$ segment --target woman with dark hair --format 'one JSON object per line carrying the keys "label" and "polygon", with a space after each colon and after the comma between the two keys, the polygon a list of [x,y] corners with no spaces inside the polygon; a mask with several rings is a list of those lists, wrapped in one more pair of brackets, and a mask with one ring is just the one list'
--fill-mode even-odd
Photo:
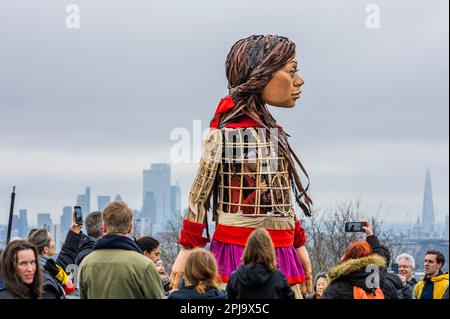
{"label": "woman with dark hair", "polygon": [[320,273],[316,276],[315,280],[314,285],[313,291],[314,289],[314,294],[310,297],[306,299],[318,299],[322,296],[328,285],[328,281],[327,274],[325,273]]}
{"label": "woman with dark hair", "polygon": [[156,264],[157,261],[160,260],[160,256],[161,252],[160,245],[159,241],[152,237],[146,236],[139,238],[136,242],[142,252],[142,254],[150,259]]}
{"label": "woman with dark hair", "polygon": [[228,299],[225,291],[221,289],[221,282],[220,277],[217,271],[217,265],[213,254],[201,248],[198,248],[193,250],[188,259],[185,266],[185,280],[186,286],[176,291],[169,295],[168,299]]}
{"label": "woman with dark hair", "polygon": [[[288,142],[288,135],[271,114],[268,106],[293,108],[300,96],[304,82],[298,71],[298,63],[295,44],[286,37],[271,35],[254,35],[240,40],[233,45],[226,59],[226,74],[228,81],[229,95],[221,100],[210,124],[211,131],[205,143],[199,170],[189,195],[189,208],[184,220],[179,242],[183,247],[172,269],[171,280],[173,287],[177,287],[191,248],[204,247],[210,239],[207,224],[207,211],[212,207],[213,219],[217,224],[211,244],[211,249],[217,260],[222,281],[227,282],[231,273],[238,268],[248,237],[253,230],[260,227],[268,230],[275,246],[278,266],[295,290],[297,297],[301,298],[299,285],[306,283],[308,289],[302,293],[313,291],[310,261],[305,246],[305,233],[296,215],[294,205],[295,201],[306,216],[310,216],[312,201],[307,192],[309,184],[304,188],[299,174],[300,170],[308,180],[308,175]],[[207,238],[202,235],[206,227]]]}
{"label": "woman with dark hair", "polygon": [[28,242],[21,240],[17,240],[10,242],[0,256],[0,299],[37,299],[41,298],[42,290],[42,278],[40,270],[37,264],[38,254],[36,247]]}
{"label": "woman with dark hair", "polygon": [[242,258],[243,264],[235,271],[231,275],[227,285],[228,299],[294,299],[295,295],[284,275],[277,267],[277,261],[275,255],[275,249],[269,234],[265,229],[259,228],[252,232],[248,239]]}
{"label": "woman with dark hair", "polygon": [[168,275],[164,268],[163,263],[160,257],[161,253],[160,242],[156,239],[152,237],[148,236],[144,236],[139,238],[140,239],[135,240],[141,251],[143,255],[152,260],[156,267],[160,276],[163,287],[166,293],[170,291],[171,289]]}

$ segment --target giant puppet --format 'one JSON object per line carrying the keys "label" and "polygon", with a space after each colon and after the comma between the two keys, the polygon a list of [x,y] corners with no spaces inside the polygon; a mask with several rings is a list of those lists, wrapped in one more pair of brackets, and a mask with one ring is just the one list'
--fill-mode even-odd
{"label": "giant puppet", "polygon": [[207,212],[211,210],[216,227],[209,247],[216,257],[222,281],[226,283],[232,271],[237,270],[249,234],[256,228],[262,227],[268,230],[275,246],[278,267],[284,274],[298,297],[302,297],[298,285],[307,283],[309,293],[311,285],[311,267],[305,244],[306,236],[294,208],[295,201],[306,216],[310,216],[312,201],[301,181],[299,171],[309,180],[307,173],[288,142],[288,135],[270,113],[269,106],[288,108],[293,108],[300,95],[304,81],[299,74],[295,44],[286,37],[271,35],[266,36],[254,35],[236,42],[227,56],[226,67],[229,95],[221,100],[210,124],[210,132],[205,142],[200,166],[189,195],[189,209],[184,219],[179,242],[183,247],[173,267],[171,279],[173,285],[177,287],[191,248],[204,246],[210,241]]}

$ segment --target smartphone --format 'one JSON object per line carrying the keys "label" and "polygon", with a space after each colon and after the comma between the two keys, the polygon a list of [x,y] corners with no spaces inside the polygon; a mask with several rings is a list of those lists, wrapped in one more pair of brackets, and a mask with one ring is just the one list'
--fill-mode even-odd
{"label": "smartphone", "polygon": [[74,206],[75,220],[76,224],[80,224],[79,225],[83,224],[82,210],[81,206]]}
{"label": "smartphone", "polygon": [[345,224],[345,231],[348,232],[364,232],[363,228],[361,228],[367,224],[364,222],[348,222],[346,223]]}
{"label": "smartphone", "polygon": [[392,271],[396,274],[398,274],[398,269],[399,271],[398,264],[399,263],[393,263],[391,269],[392,267]]}

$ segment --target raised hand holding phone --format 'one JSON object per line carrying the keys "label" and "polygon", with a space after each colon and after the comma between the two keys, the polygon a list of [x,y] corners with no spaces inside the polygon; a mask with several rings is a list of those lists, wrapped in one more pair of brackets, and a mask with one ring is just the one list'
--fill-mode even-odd
{"label": "raised hand holding phone", "polygon": [[375,233],[373,233],[373,228],[371,224],[366,220],[365,219],[364,224],[362,227],[364,232],[367,236],[371,236]]}
{"label": "raised hand holding phone", "polygon": [[83,225],[82,211],[80,206],[74,206],[74,210],[72,214],[72,221],[71,230],[77,234],[79,234]]}

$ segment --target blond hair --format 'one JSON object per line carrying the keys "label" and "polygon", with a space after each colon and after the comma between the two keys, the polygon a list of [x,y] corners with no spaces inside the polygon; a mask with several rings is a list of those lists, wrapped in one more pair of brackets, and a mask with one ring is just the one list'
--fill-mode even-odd
{"label": "blond hair", "polygon": [[272,240],[268,231],[262,228],[258,228],[251,233],[248,239],[242,258],[242,260],[245,265],[249,265],[264,264],[269,270],[274,271],[277,269],[277,263],[275,253],[275,249]]}
{"label": "blond hair", "polygon": [[206,289],[210,288],[214,288],[218,291],[220,291],[221,280],[217,270],[217,264],[214,255],[210,252],[202,248],[195,248],[189,256],[186,263],[185,268],[185,276],[189,283],[194,286],[196,290],[200,293],[204,293]]}
{"label": "blond hair", "polygon": [[103,221],[105,228],[106,233],[115,233],[124,234],[128,233],[132,222],[132,210],[128,207],[126,203],[122,201],[114,201],[109,204],[103,211]]}

